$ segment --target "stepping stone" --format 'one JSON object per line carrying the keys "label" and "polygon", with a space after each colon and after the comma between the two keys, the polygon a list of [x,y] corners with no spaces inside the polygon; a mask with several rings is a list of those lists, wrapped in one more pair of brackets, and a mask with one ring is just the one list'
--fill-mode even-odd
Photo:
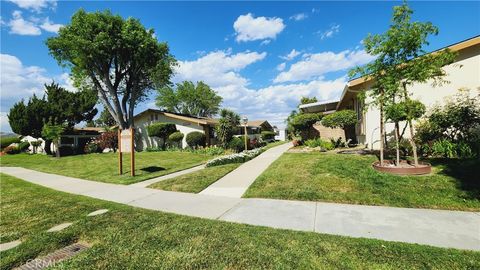
{"label": "stepping stone", "polygon": [[87,216],[94,216],[101,215],[109,211],[108,209],[99,209],[101,210],[97,210],[88,214]]}
{"label": "stepping stone", "polygon": [[46,231],[49,232],[55,232],[60,231],[72,225],[74,223],[64,223],[60,224],[51,228],[48,230]]}
{"label": "stepping stone", "polygon": [[21,244],[21,241],[20,240],[16,240],[14,241],[13,241],[5,243],[1,243],[0,246],[0,252],[8,250],[13,248]]}

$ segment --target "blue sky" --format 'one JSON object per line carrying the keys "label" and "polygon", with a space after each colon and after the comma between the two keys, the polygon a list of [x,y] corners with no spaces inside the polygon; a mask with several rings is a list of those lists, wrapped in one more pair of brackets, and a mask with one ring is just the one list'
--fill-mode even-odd
{"label": "blue sky", "polygon": [[[361,40],[369,33],[381,33],[388,28],[393,6],[401,2],[362,2],[358,1],[312,2],[173,2],[147,1],[140,2],[120,1],[71,1],[37,0],[27,1],[1,1],[1,101],[0,115],[2,131],[10,131],[6,115],[14,103],[35,93],[42,93],[44,83],[54,80],[74,91],[68,78],[69,69],[61,69],[50,56],[44,42],[48,37],[56,35],[59,27],[68,23],[72,14],[81,7],[90,12],[107,9],[124,17],[136,17],[148,28],[153,28],[159,41],[167,41],[171,51],[180,64],[172,81],[177,82],[184,80],[204,81],[217,91],[224,99],[223,105],[246,115],[251,119],[266,119],[282,127],[284,117],[294,109],[302,96],[315,96],[320,100],[338,99],[348,78],[346,76],[349,68],[367,63],[373,58],[363,51]],[[440,34],[429,39],[431,43],[427,50],[434,50],[480,34],[480,2],[475,1],[467,2],[426,1],[409,3],[414,11],[413,20],[429,21],[440,28]],[[137,107],[137,112],[154,105],[155,92],[151,92],[152,99]]]}

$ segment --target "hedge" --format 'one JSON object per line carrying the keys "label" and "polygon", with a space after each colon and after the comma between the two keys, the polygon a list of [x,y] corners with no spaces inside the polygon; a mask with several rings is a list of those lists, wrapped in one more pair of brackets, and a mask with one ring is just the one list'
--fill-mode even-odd
{"label": "hedge", "polygon": [[196,131],[190,133],[188,133],[186,137],[186,141],[189,146],[195,148],[201,146],[205,146],[206,142],[206,137],[204,133]]}
{"label": "hedge", "polygon": [[13,143],[20,143],[20,138],[16,137],[1,137],[0,140],[0,149],[3,149]]}

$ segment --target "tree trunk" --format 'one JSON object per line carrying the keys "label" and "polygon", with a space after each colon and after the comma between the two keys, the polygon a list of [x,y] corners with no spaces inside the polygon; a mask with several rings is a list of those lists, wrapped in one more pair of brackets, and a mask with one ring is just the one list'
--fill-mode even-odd
{"label": "tree trunk", "polygon": [[[383,100],[382,103],[380,105],[380,165],[383,166],[384,160],[384,122],[383,117],[384,119],[383,104]],[[383,97],[383,92],[382,95]]]}
{"label": "tree trunk", "polygon": [[[416,145],[414,141],[414,129],[412,124],[412,120],[408,120],[408,123],[410,132],[410,136],[409,141],[411,145],[414,158],[414,162],[415,166],[418,166],[418,162],[417,149]],[[405,101],[409,100],[408,93],[406,87],[406,82],[402,83],[404,91],[404,95]]]}
{"label": "tree trunk", "polygon": [[47,155],[52,155],[51,147],[52,141],[50,140],[45,140],[45,143],[44,150]]}
{"label": "tree trunk", "polygon": [[414,162],[415,166],[418,166],[418,161],[417,150],[416,145],[414,141],[414,131],[413,127],[412,122],[410,119],[408,122],[410,132],[410,136],[409,141],[412,147],[412,150],[414,158]]}
{"label": "tree trunk", "polygon": [[399,166],[400,164],[400,154],[399,143],[400,139],[399,128],[399,123],[397,122],[395,122],[395,132],[396,150],[396,165]]}
{"label": "tree trunk", "polygon": [[60,158],[60,149],[58,143],[58,141],[54,141],[54,145],[55,149],[56,158]]}

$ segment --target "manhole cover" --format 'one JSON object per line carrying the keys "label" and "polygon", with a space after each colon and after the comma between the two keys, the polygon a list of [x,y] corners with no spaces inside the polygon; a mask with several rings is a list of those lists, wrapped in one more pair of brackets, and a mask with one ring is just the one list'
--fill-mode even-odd
{"label": "manhole cover", "polygon": [[26,270],[38,270],[57,265],[61,261],[68,259],[76,255],[84,250],[90,248],[86,244],[76,243],[55,251],[43,257],[42,257],[27,261],[25,264],[15,269]]}

